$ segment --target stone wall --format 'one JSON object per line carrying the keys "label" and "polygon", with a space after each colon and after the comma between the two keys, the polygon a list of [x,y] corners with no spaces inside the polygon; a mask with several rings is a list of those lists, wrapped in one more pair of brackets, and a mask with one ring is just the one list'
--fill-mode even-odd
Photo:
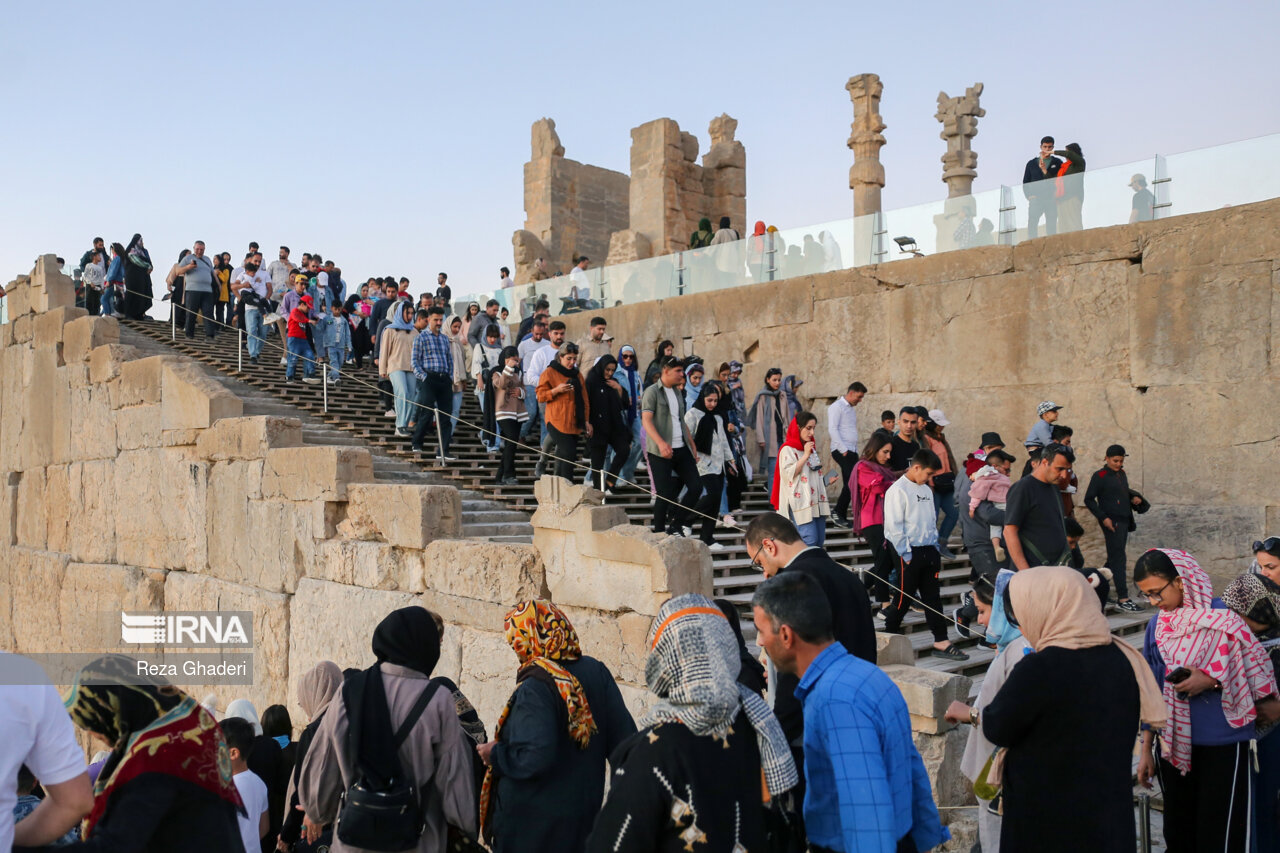
{"label": "stone wall", "polygon": [[[875,428],[879,412],[910,403],[942,408],[953,423],[947,433],[958,458],[974,448],[982,431],[997,430],[1023,463],[1021,443],[1035,419],[1035,404],[1049,398],[1064,406],[1060,422],[1074,427],[1081,484],[1098,467],[1107,444],[1125,445],[1130,480],[1154,505],[1138,522],[1129,557],[1148,547],[1183,547],[1195,554],[1220,584],[1247,566],[1249,544],[1261,534],[1280,532],[1280,492],[1275,483],[1280,437],[1280,232],[1280,200],[1204,213],[1037,239],[1011,247],[987,247],[603,310],[617,344],[633,344],[646,365],[653,347],[662,338],[682,342],[712,364],[741,359],[749,404],[770,366],[803,377],[802,402],[818,411],[821,438],[825,435],[825,407],[855,379],[871,389],[858,411],[863,439]],[[567,317],[570,341],[586,333],[587,315]],[[1085,553],[1099,563],[1105,558],[1100,542]],[[1096,536],[1096,524],[1083,512],[1085,529]]]}

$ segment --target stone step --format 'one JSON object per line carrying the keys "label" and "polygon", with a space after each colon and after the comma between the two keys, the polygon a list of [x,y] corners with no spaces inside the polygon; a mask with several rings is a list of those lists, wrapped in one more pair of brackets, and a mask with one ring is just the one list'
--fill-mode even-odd
{"label": "stone step", "polygon": [[532,525],[527,522],[516,522],[485,524],[476,524],[465,521],[463,525],[463,535],[470,538],[517,535],[527,535],[532,537],[533,531]]}

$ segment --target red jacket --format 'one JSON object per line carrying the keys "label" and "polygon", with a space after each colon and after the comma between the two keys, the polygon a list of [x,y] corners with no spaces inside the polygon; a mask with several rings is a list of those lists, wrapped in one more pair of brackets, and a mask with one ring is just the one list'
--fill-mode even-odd
{"label": "red jacket", "polygon": [[287,331],[288,338],[306,338],[305,326],[309,323],[310,317],[309,312],[304,305],[299,305],[292,310],[288,318]]}

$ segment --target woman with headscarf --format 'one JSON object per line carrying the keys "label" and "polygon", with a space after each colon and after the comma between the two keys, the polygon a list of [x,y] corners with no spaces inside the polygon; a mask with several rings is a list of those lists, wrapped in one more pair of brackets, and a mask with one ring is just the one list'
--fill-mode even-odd
{"label": "woman with headscarf", "polygon": [[[621,384],[616,378],[617,362],[611,354],[605,354],[599,358],[586,375],[585,384],[589,404],[592,433],[588,441],[593,485],[608,494],[612,493],[622,469],[631,452],[632,433],[625,416],[630,403]],[[612,460],[605,472],[605,458],[612,449]]]}
{"label": "woman with headscarf", "polygon": [[1219,850],[1235,853],[1250,849],[1251,809],[1250,742],[1255,736],[1255,720],[1275,721],[1280,710],[1275,673],[1266,654],[1242,618],[1213,596],[1212,583],[1193,557],[1183,550],[1160,549],[1144,552],[1134,564],[1134,584],[1159,611],[1147,625],[1143,652],[1157,681],[1163,685],[1163,698],[1168,707],[1169,724],[1160,734],[1160,754],[1153,753],[1154,732],[1144,730],[1138,770],[1139,783],[1148,786],[1153,775],[1158,773],[1164,797],[1164,834],[1169,852]]}
{"label": "woman with headscarf", "polygon": [[274,778],[260,777],[267,787],[269,807],[269,822],[268,833],[262,840],[262,853],[268,853],[275,848],[275,841],[280,831],[285,810],[286,796],[296,763],[298,747],[292,740],[292,720],[285,705],[275,704],[266,708],[261,716],[262,735],[274,742],[280,752]]}
{"label": "woman with headscarf", "polygon": [[760,454],[760,470],[765,471],[767,488],[772,489],[776,459],[790,419],[784,417],[788,405],[781,391],[782,371],[775,366],[766,371],[763,388],[757,394],[748,413],[747,426],[754,430]]}
{"label": "woman with headscarf", "polygon": [[767,850],[766,815],[769,805],[797,786],[799,777],[782,729],[763,698],[737,681],[741,666],[741,653],[726,615],[704,595],[686,594],[669,600],[659,610],[649,631],[645,674],[647,686],[657,700],[641,721],[641,730],[622,744],[609,759],[613,772],[608,799],[600,813],[587,846],[592,853],[611,851],[682,851],[693,849],[715,853]]}
{"label": "woman with headscarf", "polygon": [[698,221],[698,230],[691,234],[689,242],[689,249],[695,249],[704,248],[710,245],[711,240],[714,235],[712,228],[710,218],[704,217]]}
{"label": "woman with headscarf", "polygon": [[372,352],[372,342],[366,312],[366,300],[369,285],[365,284],[360,287],[358,292],[350,294],[344,302],[343,312],[344,316],[351,326],[352,355],[357,369],[363,369],[363,358]]}
{"label": "woman with headscarf", "polygon": [[64,703],[75,724],[112,749],[94,785],[94,806],[82,824],[83,843],[75,849],[87,851],[138,851],[142,853],[168,853],[176,850],[211,853],[237,850],[241,847],[237,816],[245,811],[233,780],[228,749],[218,724],[193,698],[158,677],[139,682],[137,660],[120,655],[108,655],[91,662],[77,676]]}
{"label": "woman with headscarf", "polygon": [[[374,790],[384,789],[391,780],[409,779],[419,791],[425,827],[412,851],[428,853],[445,850],[450,826],[473,838],[477,832],[472,764],[472,743],[458,722],[453,696],[429,677],[440,657],[440,635],[428,611],[416,605],[393,611],[376,627],[371,644],[377,663],[345,680],[340,694],[329,703],[306,756],[298,780],[298,797],[308,819],[318,827],[336,821],[342,796],[357,780]],[[397,750],[395,736],[429,689],[435,691]],[[345,842],[338,826],[331,852],[338,853],[360,850]]]}
{"label": "woman with headscarf", "polygon": [[465,342],[468,338],[472,322],[483,322],[487,324],[490,320],[487,316],[481,321],[477,321],[476,319],[480,313],[480,303],[472,301],[468,306],[462,319],[462,337]]}
{"label": "woman with headscarf", "polygon": [[819,233],[819,241],[821,245],[823,262],[822,270],[828,272],[844,269],[840,248],[834,237],[830,231],[824,230]]}
{"label": "woman with headscarf", "polygon": [[671,340],[662,340],[655,349],[655,356],[646,369],[644,376],[643,388],[646,389],[659,380],[661,373],[661,359],[674,353],[674,346]]}
{"label": "woman with headscarf", "polygon": [[816,451],[816,414],[802,411],[790,423],[785,441],[779,451],[771,492],[771,504],[782,515],[792,521],[804,542],[810,546],[822,547],[825,543],[826,523],[830,515],[829,503],[821,467],[821,458]]}
{"label": "woman with headscarf", "polygon": [[752,281],[756,283],[766,280],[768,267],[766,227],[764,221],[756,221],[752,235],[747,238],[747,249],[748,267]]}
{"label": "woman with headscarf", "polygon": [[798,398],[798,389],[805,382],[794,375],[787,375],[782,379],[781,390],[786,399],[786,410],[784,414],[787,420],[794,418],[803,408]]}
{"label": "woman with headscarf", "polygon": [[[303,763],[314,739],[324,713],[332,697],[337,693],[343,682],[342,672],[336,663],[326,660],[318,663],[300,677],[298,688],[298,703],[309,719],[296,744],[296,751],[285,797],[286,806],[278,837],[295,853],[310,853],[332,843],[332,828],[327,826],[321,828],[321,835],[315,846],[300,838],[303,826],[303,813],[298,807],[297,786]],[[275,838],[270,832],[267,838]]]}
{"label": "woman with headscarf", "polygon": [[446,322],[443,327],[450,344],[453,368],[453,402],[452,413],[456,431],[457,419],[460,413],[464,397],[467,372],[467,367],[465,333],[463,323],[460,317],[453,315]]}
{"label": "woman with headscarf", "polygon": [[391,323],[381,333],[378,367],[381,376],[390,380],[394,393],[395,427],[397,437],[409,437],[409,424],[419,416],[415,411],[416,389],[415,375],[412,368],[412,347],[417,332],[414,326],[412,303],[398,301],[389,312]]}
{"label": "woman with headscarf", "polygon": [[[1005,603],[1009,620],[1017,624],[1035,653],[1021,659],[986,709],[969,717],[990,743],[1003,748],[998,769],[994,762],[988,780],[1002,787],[1003,819],[1001,849],[1007,851],[1132,851],[1136,842],[1132,805],[1131,755],[1138,723],[1162,728],[1166,714],[1159,690],[1138,650],[1111,635],[1092,588],[1080,573],[1066,566],[1048,566],[1023,570],[1010,577]],[[1088,809],[1062,807],[1067,803],[1088,804]]]}
{"label": "woman with headscarf", "polygon": [[548,437],[553,443],[556,460],[555,475],[573,481],[573,473],[578,457],[579,436],[592,437],[589,403],[585,388],[585,379],[577,369],[578,347],[572,341],[562,345],[541,375],[536,390],[537,401],[546,404],[545,409]]}
{"label": "woman with headscarf", "polygon": [[888,606],[893,591],[889,581],[892,574],[892,555],[886,545],[884,533],[884,510],[885,494],[900,475],[888,466],[892,450],[892,435],[875,431],[867,441],[850,477],[849,484],[851,499],[849,519],[853,532],[863,538],[871,548],[873,564],[870,570],[874,595],[883,612]]}
{"label": "woman with headscarf", "polygon": [[492,742],[477,748],[488,769],[481,797],[481,824],[494,853],[574,853],[582,851],[604,796],[605,760],[622,741],[636,731],[611,672],[601,662],[583,654],[575,631],[564,613],[549,601],[538,599],[521,602],[503,619],[506,638],[519,660],[515,690],[500,715]]}
{"label": "woman with headscarf", "polygon": [[518,484],[516,477],[515,457],[521,425],[528,420],[528,412],[524,402],[525,390],[520,369],[520,358],[517,348],[509,345],[502,349],[499,355],[500,369],[492,371],[490,379],[494,397],[493,411],[495,420],[502,439],[502,455],[497,477],[497,485],[509,486]]}
{"label": "woman with headscarf", "polygon": [[737,641],[741,668],[736,681],[756,694],[763,696],[768,688],[765,667],[749,652],[741,626],[741,617],[734,605],[725,599],[718,598],[713,601],[727,619]]}
{"label": "woman with headscarf", "polygon": [[480,342],[473,347],[471,358],[471,374],[475,384],[475,393],[478,399],[482,413],[480,438],[488,453],[498,452],[500,441],[496,426],[495,397],[492,381],[493,374],[502,369],[500,331],[496,324],[490,324],[485,329]]}
{"label": "woman with headscarf", "polygon": [[702,362],[693,359],[685,368],[685,378],[684,391],[686,411],[693,406],[702,394],[706,372]]}
{"label": "woman with headscarf", "polygon": [[618,360],[618,367],[615,373],[615,379],[621,386],[627,397],[627,406],[623,414],[632,437],[629,454],[620,473],[620,477],[629,484],[635,481],[636,468],[644,452],[643,430],[639,407],[643,386],[638,365],[638,355],[633,346],[625,345],[619,349]]}
{"label": "woman with headscarf", "polygon": [[153,266],[150,256],[143,244],[143,237],[136,233],[125,248],[124,279],[124,314],[130,319],[143,320],[151,306],[153,295],[151,277]]}
{"label": "woman with headscarf", "polygon": [[718,382],[706,382],[700,396],[684,416],[685,423],[693,437],[694,446],[697,452],[697,468],[702,484],[702,493],[693,512],[700,520],[700,539],[710,549],[716,551],[724,550],[725,546],[715,541],[714,534],[727,472],[733,469],[734,459],[726,430],[724,395]]}
{"label": "woman with headscarf", "polygon": [[185,291],[185,276],[180,270],[185,264],[185,259],[192,254],[191,250],[185,248],[180,251],[177,262],[172,266],[166,278],[166,284],[171,312],[171,320],[181,327],[185,321],[184,297]]}

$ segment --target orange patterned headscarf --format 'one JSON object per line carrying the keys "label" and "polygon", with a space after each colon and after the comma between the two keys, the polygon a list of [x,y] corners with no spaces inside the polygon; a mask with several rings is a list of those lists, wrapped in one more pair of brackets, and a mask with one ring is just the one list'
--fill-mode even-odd
{"label": "orange patterned headscarf", "polygon": [[[519,604],[507,613],[504,622],[506,640],[515,652],[520,663],[516,678],[517,688],[527,678],[536,678],[554,687],[566,705],[569,736],[580,749],[585,749],[598,730],[582,685],[560,662],[577,661],[582,655],[578,636],[565,614],[555,604],[543,599],[530,599]],[[491,764],[485,775],[481,795],[480,814],[482,831],[489,837],[490,806],[494,772]],[[502,730],[511,710],[514,693],[501,712],[494,734],[494,740],[500,742]]]}

